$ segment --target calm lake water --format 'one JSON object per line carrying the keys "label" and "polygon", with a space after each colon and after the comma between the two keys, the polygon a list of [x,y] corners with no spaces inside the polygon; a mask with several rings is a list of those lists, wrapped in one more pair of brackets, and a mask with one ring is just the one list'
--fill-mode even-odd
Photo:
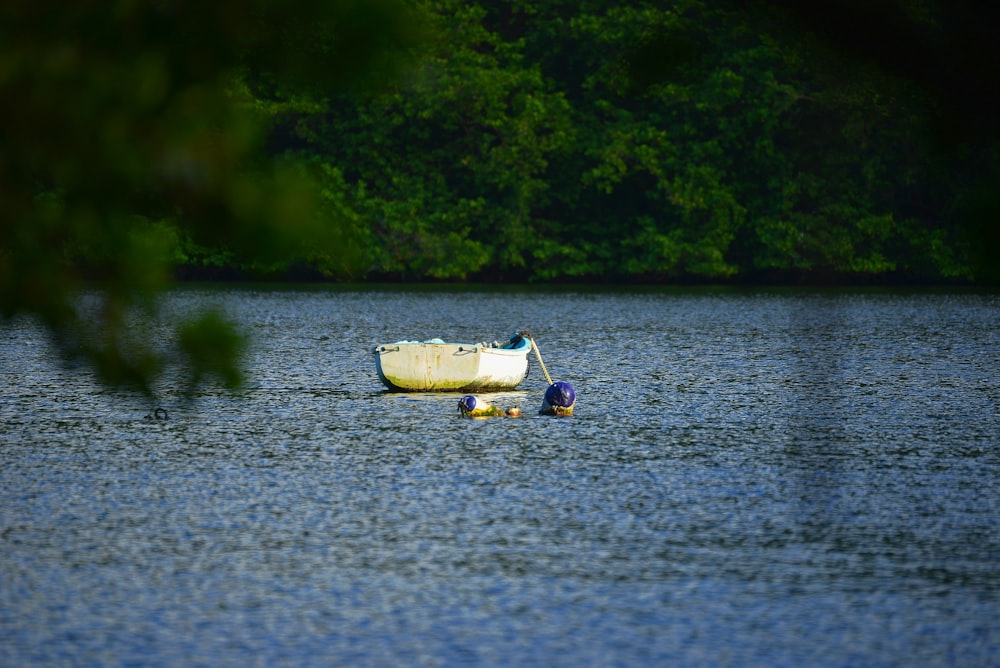
{"label": "calm lake water", "polygon": [[[155,403],[115,394],[55,362],[42,333],[23,320],[0,326],[0,665],[381,666],[1000,666],[1000,295],[976,293],[884,291],[260,289],[180,289],[166,299],[169,314],[219,304],[253,336],[246,389],[237,396],[207,388],[190,404],[166,381]],[[502,338],[521,328],[533,332],[550,373],[577,388],[576,416],[561,419],[536,415],[546,384],[536,363],[518,391],[484,396],[525,412],[524,418],[462,419],[457,412],[458,394],[387,394],[377,380],[371,348],[378,343],[435,337],[470,342]],[[170,410],[166,423],[141,420],[157,404]]]}

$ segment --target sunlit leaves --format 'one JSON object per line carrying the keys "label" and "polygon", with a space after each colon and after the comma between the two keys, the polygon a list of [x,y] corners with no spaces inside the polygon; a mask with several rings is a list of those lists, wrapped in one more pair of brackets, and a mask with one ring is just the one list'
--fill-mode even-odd
{"label": "sunlit leaves", "polygon": [[[327,126],[310,141],[342,169],[346,178],[364,183],[351,194],[353,205],[370,223],[375,250],[372,272],[395,277],[466,278],[491,265],[504,268],[525,266],[536,234],[532,226],[539,209],[545,205],[549,187],[548,173],[551,157],[570,149],[573,137],[566,97],[549,89],[538,68],[524,62],[518,41],[506,41],[483,24],[486,12],[479,4],[449,0],[434,3],[434,33],[441,38],[418,52],[413,71],[395,87],[345,107],[344,117],[326,117]],[[363,137],[366,144],[358,145],[353,138]]]}

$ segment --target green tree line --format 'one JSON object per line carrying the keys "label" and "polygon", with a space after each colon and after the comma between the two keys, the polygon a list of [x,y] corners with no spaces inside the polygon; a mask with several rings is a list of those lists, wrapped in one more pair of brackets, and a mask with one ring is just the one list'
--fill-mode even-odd
{"label": "green tree line", "polygon": [[[273,277],[296,272],[335,279],[481,281],[772,281],[805,280],[987,281],[996,279],[998,146],[991,89],[996,73],[986,8],[972,2],[831,0],[803,9],[793,2],[401,0],[158,2],[68,0],[58,4],[12,0],[0,9],[0,311],[6,319],[25,312],[41,318],[68,359],[84,359],[111,383],[144,386],[169,360],[153,349],[134,322],[157,320],[156,295],[177,276],[247,275]],[[176,363],[187,366],[193,384],[209,374],[235,385],[240,338],[218,314],[204,313],[176,326]],[[82,306],[77,295],[100,280],[97,305]]]}
{"label": "green tree line", "polygon": [[[273,118],[272,149],[316,167],[326,202],[348,220],[357,249],[344,269],[354,277],[397,280],[616,280],[620,281],[833,279],[946,281],[982,279],[989,264],[975,262],[981,240],[967,226],[971,197],[993,197],[984,175],[996,174],[996,145],[979,134],[960,139],[944,137],[948,125],[966,120],[947,116],[946,101],[919,78],[859,51],[846,51],[811,28],[800,13],[777,4],[741,5],[714,2],[479,2],[439,0],[422,5],[434,35],[411,51],[411,65],[398,82],[367,94],[326,90],[272,95],[270,101],[291,105]],[[878,38],[893,44],[894,32],[920,33],[942,41],[952,27],[944,3],[899,3]],[[914,46],[899,59],[927,57]]]}

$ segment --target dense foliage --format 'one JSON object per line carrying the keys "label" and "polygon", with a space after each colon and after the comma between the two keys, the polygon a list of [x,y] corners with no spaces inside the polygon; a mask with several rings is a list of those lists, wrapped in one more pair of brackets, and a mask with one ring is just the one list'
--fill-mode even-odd
{"label": "dense foliage", "polygon": [[[574,280],[785,280],[792,279],[945,280],[982,278],[962,209],[984,175],[996,174],[996,146],[977,134],[944,146],[935,139],[942,123],[962,124],[964,118],[946,117],[940,92],[864,53],[840,49],[779,3],[750,8],[698,1],[550,2],[435,0],[425,5],[438,36],[412,52],[412,68],[397,83],[370,95],[314,90],[309,105],[295,92],[272,99],[301,105],[275,117],[274,148],[320,166],[326,198],[350,216],[366,257],[353,267],[359,277],[399,279]],[[945,16],[927,3],[900,4],[885,32],[871,37],[892,42],[888,29],[945,33]],[[898,58],[925,57],[916,47]]]}
{"label": "dense foliage", "polygon": [[[297,0],[293,2],[64,2],[56,6],[16,0],[0,8],[0,123],[6,129],[0,155],[0,308],[5,318],[24,312],[41,317],[69,359],[86,359],[109,381],[145,387],[169,357],[151,349],[136,322],[156,322],[155,294],[175,275],[303,275],[375,280],[602,281],[878,280],[977,281],[997,278],[997,110],[987,94],[998,74],[983,6],[928,0],[814,2],[807,11],[790,1],[755,2],[563,0]],[[211,373],[235,385],[240,337],[214,313],[176,326],[177,357],[196,381]],[[84,279],[104,279],[96,308],[76,301]]]}

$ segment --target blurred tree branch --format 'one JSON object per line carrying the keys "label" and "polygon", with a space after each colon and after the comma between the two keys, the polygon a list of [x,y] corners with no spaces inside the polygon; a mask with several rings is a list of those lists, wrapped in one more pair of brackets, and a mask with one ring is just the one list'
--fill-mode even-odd
{"label": "blurred tree branch", "polygon": [[[14,0],[0,7],[0,234],[0,315],[30,314],[41,320],[66,358],[89,364],[107,384],[150,390],[150,383],[170,359],[180,360],[195,381],[212,375],[231,388],[240,383],[238,338],[230,325],[209,314],[178,325],[174,354],[155,350],[148,338],[136,335],[135,322],[157,319],[156,295],[168,285],[179,233],[232,251],[236,256],[267,263],[318,239],[338,243],[337,220],[318,216],[316,190],[302,168],[272,160],[264,151],[268,119],[238,82],[251,77],[280,81],[285,91],[361,90],[378,84],[402,70],[407,50],[423,38],[420,18],[411,5],[398,0],[165,2],[41,2]],[[333,256],[342,250],[333,246],[322,251]]]}

